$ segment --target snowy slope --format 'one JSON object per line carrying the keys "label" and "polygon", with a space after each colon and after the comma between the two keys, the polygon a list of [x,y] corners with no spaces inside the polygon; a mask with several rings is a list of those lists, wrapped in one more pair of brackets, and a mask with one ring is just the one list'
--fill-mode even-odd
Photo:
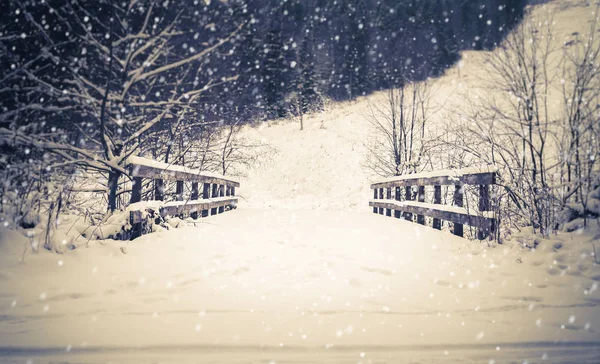
{"label": "snowy slope", "polygon": [[[290,208],[363,210],[366,196],[370,195],[368,185],[379,177],[370,174],[364,166],[366,159],[366,149],[364,145],[368,140],[371,130],[367,120],[370,105],[385,103],[386,93],[382,91],[355,101],[328,105],[325,112],[310,116],[305,121],[305,130],[299,131],[299,120],[280,120],[263,123],[259,126],[246,128],[244,135],[254,140],[261,140],[271,146],[274,151],[258,168],[243,172],[242,185],[239,193],[242,197],[241,206]],[[468,111],[470,102],[475,102],[478,95],[494,91],[485,62],[486,52],[467,51],[462,53],[462,59],[441,77],[430,81],[432,90],[431,110],[436,110],[429,127],[434,136],[452,122],[448,115],[455,116],[457,112]],[[551,67],[558,67],[562,53],[560,49],[565,42],[572,40],[574,33],[586,34],[594,17],[594,6],[590,2],[574,0],[554,0],[545,5],[535,7],[530,17],[542,22],[547,20],[554,21],[554,48],[558,50],[553,53],[550,62]],[[563,112],[560,91],[553,89],[549,102],[551,114]]]}
{"label": "snowy slope", "polygon": [[348,209],[359,210],[364,208],[369,189],[369,181],[366,170],[363,166],[365,151],[363,143],[368,130],[363,114],[368,101],[365,97],[357,101],[332,105],[327,112],[306,117],[304,131],[299,131],[299,120],[289,120],[269,122],[245,130],[245,136],[257,140],[261,140],[273,148],[273,152],[258,168],[244,172],[248,175],[243,179],[239,194],[243,197],[239,205],[257,208],[270,207],[310,209]]}

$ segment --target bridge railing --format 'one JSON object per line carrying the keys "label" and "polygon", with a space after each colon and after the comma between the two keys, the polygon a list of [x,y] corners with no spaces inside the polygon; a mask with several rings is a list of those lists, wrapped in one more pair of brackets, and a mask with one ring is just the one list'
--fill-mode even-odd
{"label": "bridge railing", "polygon": [[[426,216],[432,218],[432,227],[440,231],[443,221],[453,222],[453,233],[458,236],[464,236],[464,224],[476,228],[478,232],[478,239],[482,240],[488,237],[493,238],[497,226],[490,201],[490,186],[496,184],[497,170],[495,167],[471,168],[455,170],[446,170],[393,177],[370,184],[373,191],[373,199],[369,201],[369,206],[373,207],[373,213],[385,214],[392,217],[392,211],[396,218],[403,218],[409,221],[414,221],[416,215],[416,222],[422,225],[426,224]],[[465,206],[465,198],[466,186],[478,186],[477,202],[478,201],[476,209]],[[442,204],[442,186],[453,186],[452,205]],[[433,188],[433,197],[431,202],[426,201],[426,188]]]}
{"label": "bridge railing", "polygon": [[[163,204],[159,213],[163,216],[189,216],[195,219],[225,212],[227,207],[232,210],[237,204],[238,200],[235,196],[235,188],[240,186],[239,180],[208,172],[203,172],[183,166],[170,164],[135,156],[128,157],[128,167],[133,180],[131,203],[141,202],[142,198],[143,179],[150,179],[154,181],[154,200],[165,201],[165,183],[176,182],[175,200]],[[130,218],[132,226],[141,222],[143,215],[141,211],[132,211]],[[184,197],[185,183],[191,184],[189,197]]]}

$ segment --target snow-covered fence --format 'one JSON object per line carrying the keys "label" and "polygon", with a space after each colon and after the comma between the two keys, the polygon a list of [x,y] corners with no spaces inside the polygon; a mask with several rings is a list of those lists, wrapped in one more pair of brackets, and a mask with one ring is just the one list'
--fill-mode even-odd
{"label": "snow-covered fence", "polygon": [[[496,184],[497,168],[493,167],[484,168],[471,168],[456,170],[444,170],[393,177],[370,184],[373,191],[373,200],[369,201],[369,206],[373,207],[373,213],[385,214],[390,217],[393,211],[396,218],[404,217],[407,221],[413,221],[413,215],[416,215],[416,222],[423,225],[426,223],[425,216],[431,217],[433,228],[441,230],[443,220],[453,222],[453,234],[463,237],[463,225],[471,226],[478,229],[478,238],[482,240],[488,237],[493,238],[497,223],[491,210],[490,195],[490,186]],[[470,209],[464,205],[465,197],[465,187],[468,185],[478,186],[478,204],[477,209]],[[442,186],[454,186],[451,205],[442,205]],[[425,190],[426,186],[433,186],[433,203],[427,203]],[[416,187],[416,194],[413,194],[413,187]]]}
{"label": "snow-covered fence", "polygon": [[[143,178],[153,179],[154,183],[154,200],[164,201],[165,197],[165,182],[174,181],[176,185],[175,200],[163,203],[160,212],[161,216],[180,216],[189,215],[194,219],[222,213],[228,208],[232,209],[236,207],[238,200],[235,196],[235,188],[240,186],[239,182],[232,178],[208,172],[203,172],[183,166],[170,164],[135,156],[128,157],[128,165],[133,181],[131,203],[136,203],[142,200]],[[130,218],[134,230],[140,230],[144,219],[143,211],[132,211]],[[184,188],[186,183],[191,183],[191,192],[187,198],[184,197]],[[199,184],[202,184],[202,195],[200,196]]]}

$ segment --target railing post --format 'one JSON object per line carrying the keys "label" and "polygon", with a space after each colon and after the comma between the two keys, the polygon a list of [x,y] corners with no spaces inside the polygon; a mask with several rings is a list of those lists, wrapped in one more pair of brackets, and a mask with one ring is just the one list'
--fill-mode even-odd
{"label": "railing post", "polygon": [[[231,196],[231,190],[232,186],[228,185],[225,185],[225,195],[227,196]],[[228,205],[231,211],[232,207],[231,205],[230,205]]]}
{"label": "railing post", "polygon": [[142,191],[142,186],[143,180],[142,182],[142,177],[134,177],[132,183],[132,192],[131,196],[130,203],[136,203],[141,201]]}
{"label": "railing post", "polygon": [[185,181],[176,181],[176,201],[183,201],[184,182]]}
{"label": "railing post", "polygon": [[[379,198],[383,200],[384,198],[384,188],[380,188],[379,191]],[[384,211],[384,209],[385,208],[381,207],[379,209],[379,214],[383,215]]]}
{"label": "railing post", "polygon": [[[203,183],[203,193],[202,197],[204,200],[208,200],[210,197],[210,184],[208,183]],[[202,217],[208,217],[209,213],[209,210],[205,209],[206,210],[202,210]]]}
{"label": "railing post", "polygon": [[[235,196],[235,186],[231,186],[230,189],[230,196]],[[235,205],[231,204],[233,205],[230,205],[230,208],[233,209],[235,208]]]}
{"label": "railing post", "polygon": [[[434,189],[434,204],[441,204],[441,186],[435,184]],[[435,218],[433,220],[433,228],[439,230],[441,230],[441,219]]]}
{"label": "railing post", "polygon": [[[198,182],[192,182],[191,189],[191,194],[190,199],[193,200],[198,200],[199,195],[198,186]],[[194,211],[191,214],[192,219],[197,219],[198,217],[198,210]]]}
{"label": "railing post", "polygon": [[133,210],[135,211],[130,211],[130,224],[132,227],[130,240],[132,240],[139,237],[143,234],[143,230],[144,220],[142,211],[137,210],[137,211]]}
{"label": "railing post", "polygon": [[[461,185],[455,185],[455,189],[453,197],[454,205],[458,207],[463,207],[464,196],[463,189]],[[464,236],[463,228],[463,224],[455,223],[454,222],[454,227],[453,231],[454,235],[462,237]]]}
{"label": "railing post", "polygon": [[[486,212],[491,210],[490,201],[490,190],[489,185],[479,185],[479,212]],[[487,238],[490,234],[493,228],[486,219],[486,223],[482,226],[478,226],[478,239],[483,240]]]}
{"label": "railing post", "polygon": [[[214,198],[218,197],[218,185],[216,184],[212,184],[212,193],[211,197]],[[211,216],[217,214],[218,209],[215,207],[216,208],[211,208]]]}
{"label": "railing post", "polygon": [[155,179],[154,182],[155,183],[154,200],[161,201],[165,200],[164,199],[164,180],[162,179]]}
{"label": "railing post", "polygon": [[[419,186],[418,189],[418,202],[425,202],[425,187],[423,186]],[[423,215],[418,215],[417,218],[417,223],[422,224],[420,225],[425,225],[425,216]]]}
{"label": "railing post", "polygon": [[[386,199],[389,200],[393,199],[392,198],[391,193],[391,187],[387,187],[386,195]],[[391,216],[391,212],[392,210],[388,208],[387,210],[386,208],[386,216],[392,217]]]}
{"label": "railing post", "polygon": [[[401,191],[400,187],[395,187],[395,199],[396,201],[400,201],[401,199]],[[401,211],[396,209],[394,211],[394,217],[396,218],[400,218],[401,216]]]}
{"label": "railing post", "polygon": [[[373,198],[375,201],[378,197],[377,189],[373,189]],[[373,207],[373,213],[377,214],[378,210],[377,207]]]}
{"label": "railing post", "polygon": [[[405,201],[411,201],[412,199],[412,190],[411,186],[406,186],[405,189]],[[405,220],[410,221],[412,221],[413,215],[412,217],[412,213],[406,212],[404,212],[404,216]]]}
{"label": "railing post", "polygon": [[[219,184],[219,197],[224,197],[224,188],[225,186],[221,184],[220,186]],[[218,213],[220,214],[224,212],[224,206],[220,206],[218,209]]]}

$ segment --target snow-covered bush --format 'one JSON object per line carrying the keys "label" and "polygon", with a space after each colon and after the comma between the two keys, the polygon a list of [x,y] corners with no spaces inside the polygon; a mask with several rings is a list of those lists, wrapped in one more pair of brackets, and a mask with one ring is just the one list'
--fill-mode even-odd
{"label": "snow-covered bush", "polygon": [[599,174],[591,185],[592,190],[584,196],[584,198],[579,202],[566,203],[560,215],[560,224],[564,229],[566,231],[574,231],[585,227],[590,219],[596,219],[600,218],[600,176]]}

